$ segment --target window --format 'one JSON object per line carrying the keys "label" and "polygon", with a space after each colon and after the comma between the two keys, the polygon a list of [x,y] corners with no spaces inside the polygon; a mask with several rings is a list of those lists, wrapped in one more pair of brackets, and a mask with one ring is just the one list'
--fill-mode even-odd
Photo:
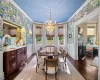
{"label": "window", "polygon": [[42,27],[38,25],[37,27],[36,25],[36,45],[41,45],[42,43]]}
{"label": "window", "polygon": [[88,27],[87,30],[87,35],[95,35],[95,28],[93,27]]}
{"label": "window", "polygon": [[64,36],[59,36],[59,45],[63,45],[64,43]]}
{"label": "window", "polygon": [[42,40],[41,36],[36,36],[36,45],[38,45],[42,44]]}
{"label": "window", "polygon": [[96,32],[95,29],[96,31],[95,27],[88,27],[87,30],[87,44],[94,44],[96,40],[95,34],[96,36]]}
{"label": "window", "polygon": [[47,45],[53,45],[54,43],[54,37],[52,37],[48,36],[47,39]]}
{"label": "window", "polygon": [[58,44],[60,45],[64,45],[64,29],[62,25],[59,25],[58,28]]}

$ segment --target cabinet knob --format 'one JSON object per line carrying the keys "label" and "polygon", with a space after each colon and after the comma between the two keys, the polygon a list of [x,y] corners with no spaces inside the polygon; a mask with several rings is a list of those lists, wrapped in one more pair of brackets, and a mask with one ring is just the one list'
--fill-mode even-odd
{"label": "cabinet knob", "polygon": [[13,59],[15,56],[12,56]]}
{"label": "cabinet knob", "polygon": [[15,66],[15,63],[13,63],[13,66]]}
{"label": "cabinet knob", "polygon": [[11,53],[14,54],[14,52]]}

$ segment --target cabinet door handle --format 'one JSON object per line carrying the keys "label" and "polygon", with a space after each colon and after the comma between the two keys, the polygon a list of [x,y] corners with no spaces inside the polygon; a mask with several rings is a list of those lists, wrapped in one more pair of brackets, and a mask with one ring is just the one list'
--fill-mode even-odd
{"label": "cabinet door handle", "polygon": [[19,52],[18,55],[20,54]]}
{"label": "cabinet door handle", "polygon": [[12,56],[13,59],[15,56]]}
{"label": "cabinet door handle", "polygon": [[11,53],[14,54],[14,52]]}
{"label": "cabinet door handle", "polygon": [[15,63],[13,63],[13,66],[15,66]]}

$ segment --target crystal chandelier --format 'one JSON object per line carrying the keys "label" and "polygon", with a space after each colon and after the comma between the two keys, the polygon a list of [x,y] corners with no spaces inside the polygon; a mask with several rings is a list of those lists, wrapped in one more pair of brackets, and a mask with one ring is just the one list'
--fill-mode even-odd
{"label": "crystal chandelier", "polygon": [[56,24],[56,20],[54,24],[52,21],[51,16],[51,9],[49,9],[50,13],[50,19],[49,17],[48,21],[44,22],[44,26],[45,26],[48,32],[53,32],[55,24]]}

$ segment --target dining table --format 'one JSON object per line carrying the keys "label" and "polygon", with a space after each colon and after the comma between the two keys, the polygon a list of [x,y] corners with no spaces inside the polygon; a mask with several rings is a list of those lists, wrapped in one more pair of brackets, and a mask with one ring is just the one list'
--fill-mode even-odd
{"label": "dining table", "polygon": [[55,47],[46,47],[42,49],[39,54],[41,56],[59,56],[59,52],[57,48]]}

